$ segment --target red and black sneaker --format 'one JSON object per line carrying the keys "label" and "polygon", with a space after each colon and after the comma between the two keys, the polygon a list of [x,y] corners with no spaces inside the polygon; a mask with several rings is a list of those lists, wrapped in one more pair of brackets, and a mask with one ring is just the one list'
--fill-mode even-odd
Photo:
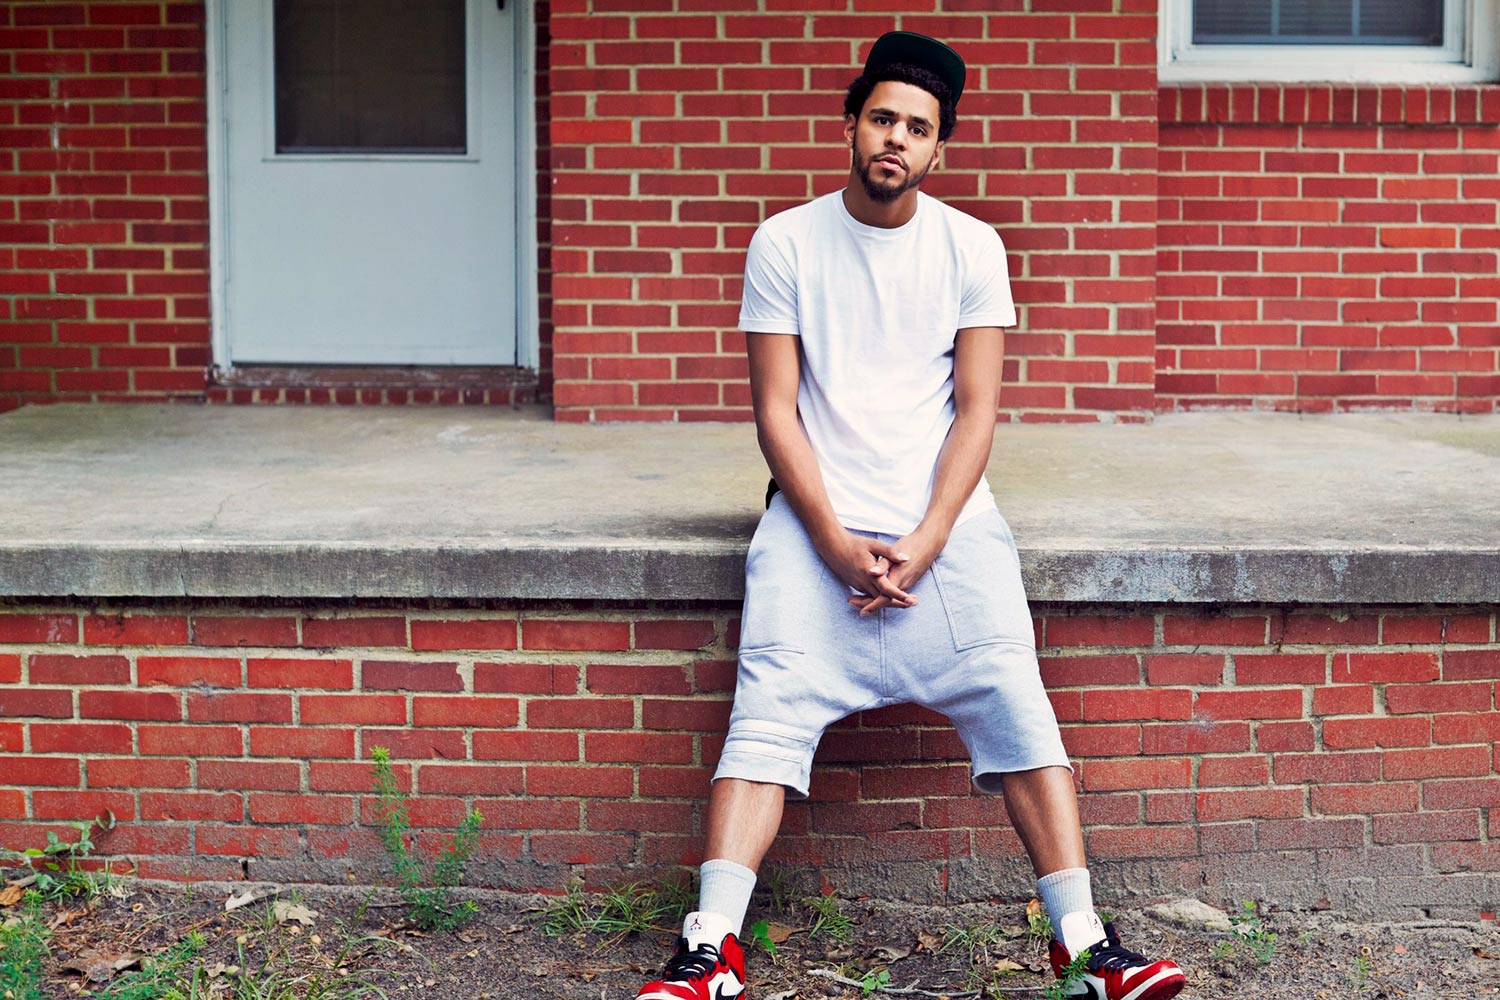
{"label": "red and black sneaker", "polygon": [[735,935],[727,931],[728,920],[709,913],[688,914],[684,936],[677,939],[675,952],[667,962],[662,978],[642,986],[636,1000],[732,1000],[741,996],[745,987],[745,962],[743,950]]}
{"label": "red and black sneaker", "polygon": [[[1104,923],[1105,938],[1089,948],[1083,975],[1075,979],[1066,989],[1064,996],[1087,998],[1091,1000],[1167,1000],[1177,995],[1185,986],[1185,976],[1178,966],[1170,960],[1152,960],[1123,947],[1112,923]],[[1055,975],[1062,980],[1066,967],[1072,962],[1072,956],[1059,941],[1053,940],[1050,945],[1050,960]]]}

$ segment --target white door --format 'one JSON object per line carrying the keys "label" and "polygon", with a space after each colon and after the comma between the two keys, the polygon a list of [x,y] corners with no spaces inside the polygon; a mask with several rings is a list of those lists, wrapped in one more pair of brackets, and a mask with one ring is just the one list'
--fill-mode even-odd
{"label": "white door", "polygon": [[517,364],[514,29],[518,1],[476,0],[221,0],[224,95],[224,331],[230,363],[509,365]]}

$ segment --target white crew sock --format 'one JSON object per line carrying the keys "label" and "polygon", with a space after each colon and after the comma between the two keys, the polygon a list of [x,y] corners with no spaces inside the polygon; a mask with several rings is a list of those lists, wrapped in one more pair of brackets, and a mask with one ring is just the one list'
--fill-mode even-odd
{"label": "white crew sock", "polygon": [[1038,880],[1038,891],[1054,928],[1054,935],[1073,956],[1105,939],[1105,932],[1102,923],[1094,912],[1090,874],[1087,868],[1070,868],[1051,873]]}
{"label": "white crew sock", "polygon": [[[723,933],[741,934],[744,919],[756,881],[756,873],[749,868],[728,860],[716,859],[707,861],[700,868],[700,896],[698,913],[688,915],[688,921],[704,913],[721,915],[727,922],[729,927]],[[684,934],[692,946],[694,936],[685,929]],[[711,942],[717,946],[723,938],[721,932],[719,938]]]}

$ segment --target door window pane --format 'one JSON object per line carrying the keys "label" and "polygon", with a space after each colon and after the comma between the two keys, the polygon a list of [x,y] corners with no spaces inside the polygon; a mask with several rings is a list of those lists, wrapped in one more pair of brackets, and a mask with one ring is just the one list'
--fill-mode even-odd
{"label": "door window pane", "polygon": [[1285,44],[1420,45],[1441,46],[1443,42],[1443,0],[1193,0],[1194,44]]}
{"label": "door window pane", "polygon": [[274,0],[275,149],[280,153],[466,153],[465,0]]}

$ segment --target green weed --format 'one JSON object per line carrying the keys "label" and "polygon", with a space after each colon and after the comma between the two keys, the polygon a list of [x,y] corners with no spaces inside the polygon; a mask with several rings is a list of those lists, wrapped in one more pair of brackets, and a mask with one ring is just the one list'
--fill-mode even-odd
{"label": "green weed", "polygon": [[1018,927],[1009,929],[991,922],[971,925],[963,928],[951,926],[946,929],[943,943],[938,950],[939,955],[952,950],[966,957],[966,976],[965,989],[978,992],[982,996],[1001,986],[1002,979],[1020,970],[1021,966],[1013,962],[1002,963],[1003,956],[999,954],[999,944],[1027,933]]}
{"label": "green weed", "polygon": [[410,814],[406,799],[399,789],[390,763],[389,750],[375,746],[372,751],[375,768],[374,788],[380,799],[377,816],[383,841],[399,883],[409,919],[423,929],[451,930],[469,919],[479,908],[473,901],[453,902],[451,890],[461,883],[464,869],[477,844],[479,826],[483,819],[481,812],[472,809],[462,820],[454,836],[433,864],[430,885],[422,865],[412,853],[408,841]]}
{"label": "green weed", "polygon": [[37,892],[26,892],[18,915],[6,919],[0,926],[0,996],[13,1000],[43,1000],[44,996],[41,985],[45,960],[48,954],[47,940],[49,932],[41,918],[40,897]]}
{"label": "green weed", "polygon": [[200,984],[196,959],[207,943],[201,932],[193,931],[158,955],[143,960],[139,971],[129,973],[110,983],[95,995],[106,1000],[181,1000],[205,995],[207,983]]}
{"label": "green weed", "polygon": [[891,973],[886,969],[866,971],[861,980],[861,992],[863,996],[867,996],[879,989],[883,988],[891,981]]}
{"label": "green weed", "polygon": [[1238,913],[1231,914],[1229,919],[1235,931],[1240,937],[1249,951],[1260,964],[1268,964],[1275,956],[1277,935],[1264,927],[1255,902],[1246,900],[1242,902]]}
{"label": "green weed", "polygon": [[106,811],[93,820],[70,823],[79,835],[76,841],[64,841],[51,831],[46,832],[47,842],[45,848],[30,848],[20,851],[0,848],[0,857],[22,861],[31,868],[34,878],[32,889],[46,902],[81,896],[92,896],[108,889],[114,882],[109,870],[90,870],[82,864],[91,854],[95,846],[91,838],[94,831],[113,829],[116,821],[112,812]]}
{"label": "green weed", "polygon": [[769,955],[775,956],[777,948],[769,933],[769,922],[763,919],[754,923],[751,927],[751,940],[762,947]]}
{"label": "green weed", "polygon": [[1354,958],[1348,980],[1352,991],[1357,994],[1363,994],[1374,988],[1371,976],[1372,964],[1369,955],[1362,953]]}
{"label": "green weed", "polygon": [[672,882],[658,887],[636,882],[591,896],[584,892],[581,881],[574,879],[568,884],[565,895],[550,903],[543,911],[541,919],[544,933],[553,937],[579,933],[596,933],[620,936],[647,931],[669,929],[675,931],[693,901],[686,885]]}
{"label": "green weed", "polygon": [[853,920],[843,912],[841,902],[832,893],[814,897],[808,897],[803,901],[809,910],[813,921],[808,931],[808,939],[815,939],[819,934],[825,933],[839,943],[846,943],[852,939],[854,926]]}
{"label": "green weed", "polygon": [[1084,948],[1062,971],[1062,975],[1044,989],[1043,995],[1046,1000],[1065,1000],[1073,984],[1081,979],[1087,972],[1087,962],[1090,956],[1090,949]]}
{"label": "green weed", "polygon": [[1235,948],[1233,943],[1228,940],[1220,940],[1215,942],[1211,950],[1210,955],[1211,959],[1217,961],[1227,961],[1233,958],[1235,953]]}

